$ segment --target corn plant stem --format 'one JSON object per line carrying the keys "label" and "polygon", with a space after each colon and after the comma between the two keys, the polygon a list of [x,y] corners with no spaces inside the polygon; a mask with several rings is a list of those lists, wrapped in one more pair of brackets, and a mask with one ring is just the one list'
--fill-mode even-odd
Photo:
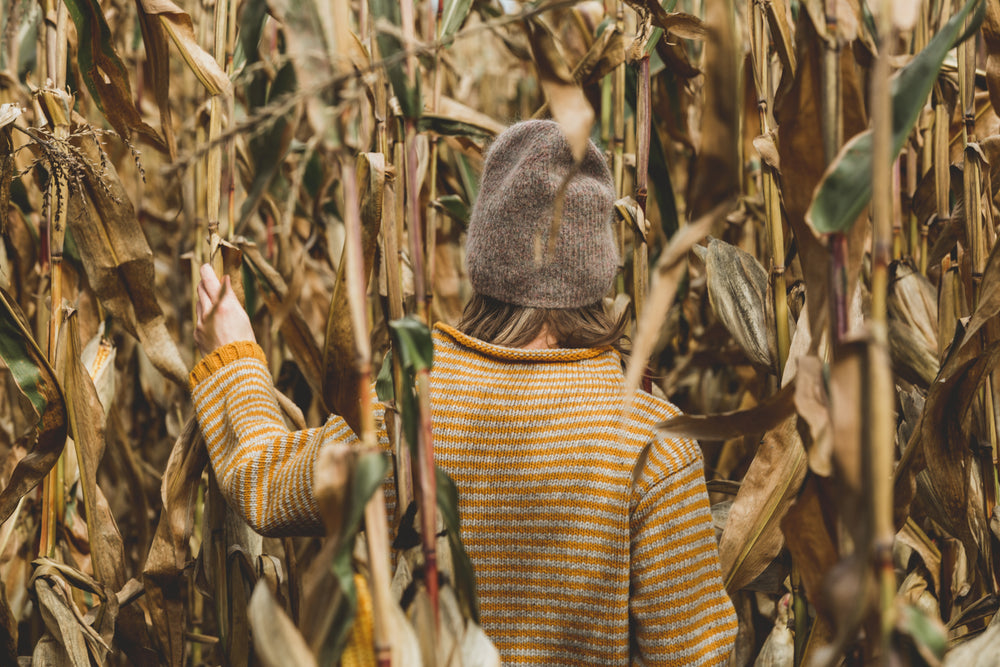
{"label": "corn plant stem", "polygon": [[[429,381],[428,373],[424,370],[417,375],[417,386],[421,425],[418,440],[417,498],[422,517],[422,538],[425,561],[425,577],[434,617],[438,623],[438,582],[436,550],[436,489],[434,467],[433,443],[430,426]],[[428,297],[424,276],[424,269],[419,198],[419,185],[417,175],[417,132],[415,119],[407,118],[405,122],[406,157],[406,190],[409,213],[409,234],[418,317],[429,324]],[[404,8],[410,3],[403,2]],[[404,12],[404,27],[406,21]]]}
{"label": "corn plant stem", "polygon": [[[372,354],[366,306],[367,304],[358,189],[354,167],[345,161],[341,166],[341,180],[345,201],[345,248],[347,269],[345,274],[351,323],[355,342],[355,355],[360,387],[368,388],[372,379]],[[389,618],[390,590],[388,528],[384,503],[381,491],[377,489],[365,507],[365,531],[371,577],[374,622],[373,627],[376,658],[380,666],[389,664],[391,655]],[[361,427],[360,439],[367,449],[378,449],[371,393],[363,390],[359,396]]]}
{"label": "corn plant stem", "polygon": [[[205,515],[204,509],[205,493],[205,485],[203,482],[198,484],[196,499],[194,508],[193,535],[203,535],[203,531]],[[198,587],[190,586],[189,593],[191,601],[192,619],[193,623],[203,625],[204,609],[204,599]],[[192,647],[192,664],[200,664],[202,653],[202,646],[196,642]]]}
{"label": "corn plant stem", "polygon": [[902,156],[893,161],[892,174],[892,187],[891,192],[893,204],[892,227],[892,252],[891,256],[893,260],[901,259],[903,246],[903,234],[902,221],[899,204],[901,200],[901,179],[900,168]]}
{"label": "corn plant stem", "polygon": [[[765,221],[768,234],[771,259],[770,279],[771,283],[778,357],[776,370],[779,380],[782,376],[790,345],[784,260],[785,253],[783,228],[776,172],[770,164],[762,163],[763,194],[765,209]],[[773,104],[773,93],[770,78],[770,42],[764,7],[759,3],[754,2],[751,9],[753,25],[752,54],[761,130],[764,135],[770,134],[773,128],[770,115]]]}
{"label": "corn plant stem", "polygon": [[[207,502],[212,509],[209,517],[212,539],[208,561],[216,613],[221,649],[228,660],[237,638],[233,632],[231,614],[233,610],[230,604],[232,592],[229,586],[226,563],[226,555],[228,544],[224,543],[227,531],[223,528],[223,518],[226,506],[225,501],[214,475],[210,472]],[[205,176],[205,198],[208,241],[212,250],[217,247],[217,242],[226,232],[220,228],[220,214],[222,175],[222,145],[214,142],[222,130],[224,100],[215,95],[210,101],[208,141],[213,144],[206,157]],[[213,54],[217,63],[224,68],[228,15],[226,0],[216,0],[214,7]],[[217,275],[222,276],[223,271],[222,257],[219,253],[209,257]]]}
{"label": "corn plant stem", "polygon": [[[950,122],[946,104],[940,91],[935,90],[935,94],[932,161],[936,192],[936,221],[943,224],[950,220],[950,204],[949,200],[950,186],[949,127]],[[922,256],[926,258],[927,250],[926,239],[928,230],[926,224],[922,234]],[[926,275],[926,259],[922,263]]]}
{"label": "corn plant stem", "polygon": [[[222,130],[223,110],[224,101],[218,96],[213,96],[210,102],[209,141],[212,145],[207,154],[206,175],[207,229],[210,240],[224,235],[224,230],[220,230],[220,202],[221,196],[222,146],[215,143]],[[220,65],[225,66],[225,43],[227,32],[228,11],[224,0],[216,0],[214,14],[214,57]],[[221,275],[221,255],[212,261],[217,273]]]}
{"label": "corn plant stem", "polygon": [[[624,178],[625,107],[625,100],[626,64],[623,62],[616,67],[613,73],[613,102],[612,127],[613,133],[612,170],[615,186],[616,197],[623,196]],[[624,292],[624,238],[625,228],[623,220],[619,220],[617,230],[617,243],[620,262],[616,280],[616,292]],[[624,35],[624,4],[619,0],[616,4],[616,26],[620,33]]]}
{"label": "corn plant stem", "polygon": [[840,60],[841,47],[837,34],[838,27],[837,0],[825,0],[825,21],[827,36],[823,43],[822,82],[821,130],[824,160],[824,164],[830,164],[836,156],[843,141],[843,129]]}
{"label": "corn plant stem", "polygon": [[[651,127],[651,103],[650,58],[647,54],[639,62],[636,125],[636,157],[635,198],[642,213],[642,219],[638,221],[642,226],[646,224],[646,210],[648,191],[648,175]],[[645,228],[633,230],[633,276],[632,293],[633,311],[636,322],[640,321],[645,300],[648,281],[648,247]]]}
{"label": "corn plant stem", "polygon": [[66,76],[68,51],[67,44],[68,11],[65,3],[60,0],[56,0],[58,6],[57,11],[55,31],[56,48],[55,49],[55,59],[53,65],[54,69],[52,78],[57,89],[62,90],[66,88]]}
{"label": "corn plant stem", "polygon": [[[226,97],[227,107],[227,119],[231,135],[226,144],[228,166],[226,180],[227,204],[227,236],[232,233],[232,226],[236,218],[235,205],[235,186],[236,152],[235,137],[232,132],[236,125],[235,110],[235,95],[231,94]],[[228,8],[226,44],[225,53],[225,72],[230,78],[233,74],[234,59],[237,31],[237,12],[239,0],[228,0]]]}
{"label": "corn plant stem", "polygon": [[[403,173],[403,145],[397,141],[392,148],[385,147],[392,152],[394,169],[388,171],[383,194],[383,221],[382,226],[384,267],[386,274],[386,288],[390,321],[404,317],[403,297],[400,271],[404,264],[401,239],[402,226],[398,223],[404,218],[403,200],[396,192],[401,183],[400,177]],[[412,469],[409,449],[401,437],[401,427],[397,412],[393,410],[393,449],[396,459],[396,471],[397,495],[400,507],[405,508],[414,500]],[[402,364],[399,354],[392,354],[393,384],[397,397],[402,390]]]}
{"label": "corn plant stem", "polygon": [[7,520],[2,524],[0,524],[0,556],[4,553],[8,543],[15,530],[20,513],[25,501],[27,494],[21,496],[13,512]]}
{"label": "corn plant stem", "polygon": [[[761,169],[766,228],[769,242],[771,268],[769,273],[777,348],[776,375],[780,382],[788,356],[790,341],[784,260],[785,256],[784,237],[777,174],[773,166],[761,161]],[[772,89],[770,61],[771,48],[768,24],[763,3],[751,1],[749,10],[752,22],[751,39],[751,54],[759,115],[761,133],[766,136],[772,133],[771,111],[773,107],[774,93]],[[793,600],[792,604],[794,621],[793,648],[793,661],[796,666],[801,662],[808,633],[808,618],[798,565],[793,563],[791,576]]]}
{"label": "corn plant stem", "polygon": [[413,269],[414,287],[416,298],[417,314],[420,319],[429,324],[428,301],[429,301],[426,284],[424,266],[425,261],[419,195],[417,140],[418,133],[415,119],[405,119],[405,144],[406,154],[405,173],[406,179],[405,194],[408,213],[407,223],[409,232],[411,259]]}
{"label": "corn plant stem", "polygon": [[436,544],[436,478],[433,454],[433,439],[431,427],[431,413],[429,372],[425,369],[417,373],[416,384],[420,422],[418,436],[418,466],[421,525],[421,535],[425,560],[425,580],[436,624],[438,621],[438,578]]}
{"label": "corn plant stem", "polygon": [[862,397],[867,424],[865,449],[869,474],[873,533],[873,553],[879,592],[878,604],[880,660],[883,665],[890,661],[890,639],[894,621],[894,607],[896,584],[892,558],[892,547],[895,535],[892,513],[892,480],[894,457],[894,389],[888,349],[887,303],[888,273],[892,239],[893,206],[891,181],[893,158],[891,151],[892,123],[891,101],[889,96],[890,58],[894,40],[891,0],[883,0],[880,4],[878,53],[873,68],[870,93],[873,134],[872,157],[873,167],[873,243],[872,276],[871,337],[869,346],[867,400]]}
{"label": "corn plant stem", "polygon": [[[427,221],[425,233],[425,253],[426,257],[425,282],[427,287],[428,317],[433,319],[433,305],[436,246],[439,213],[436,206],[439,145],[439,137],[432,130],[427,136],[430,147],[429,170],[429,205],[427,211]],[[435,113],[439,106],[443,82],[440,70],[440,46],[436,46],[433,53],[434,64],[430,74],[432,78],[432,94],[430,111]],[[429,12],[428,23],[428,37],[433,39],[437,43],[444,3],[432,0],[432,5],[436,5],[436,11]],[[429,318],[428,323],[433,323]]]}
{"label": "corn plant stem", "polygon": [[[48,359],[54,364],[61,319],[63,274],[62,265],[68,207],[69,185],[67,172],[61,168],[53,168],[49,181],[47,214],[50,291],[48,326]],[[42,536],[39,547],[39,553],[50,558],[55,557],[57,537],[57,527],[65,515],[65,460],[62,452],[55,465],[45,478],[42,491],[43,503]],[[43,91],[39,98],[44,115],[47,119],[57,140],[67,141],[70,131],[70,125],[59,89]],[[67,48],[65,26],[60,39],[56,26],[48,25],[47,50],[48,69],[51,73],[57,71],[60,58],[65,62]]]}
{"label": "corn plant stem", "polygon": [[917,186],[918,155],[913,145],[908,145],[906,149],[906,174],[907,178],[906,189],[906,196],[908,216],[907,243],[908,241],[907,252],[909,257],[914,260],[918,257],[920,250],[920,236],[918,220],[913,210],[913,201]]}

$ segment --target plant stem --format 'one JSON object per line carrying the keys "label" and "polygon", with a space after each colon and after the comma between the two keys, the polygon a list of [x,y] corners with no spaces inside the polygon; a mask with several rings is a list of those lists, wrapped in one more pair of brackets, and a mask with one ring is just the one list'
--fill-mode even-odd
{"label": "plant stem", "polygon": [[895,533],[893,522],[892,489],[895,437],[894,398],[895,394],[888,348],[887,297],[889,265],[893,231],[892,167],[894,158],[891,152],[892,130],[892,112],[889,94],[890,60],[894,39],[891,0],[881,0],[878,20],[878,52],[872,72],[870,93],[873,134],[872,156],[873,168],[873,227],[871,337],[869,345],[867,396],[864,401],[866,421],[868,484],[872,494],[871,503],[873,534],[872,547],[879,593],[880,653],[882,665],[890,661],[890,639],[895,620],[894,608],[896,584],[891,552]]}
{"label": "plant stem", "polygon": [[[624,178],[625,107],[625,99],[626,65],[623,61],[614,70],[612,83],[613,99],[612,126],[613,135],[612,142],[612,173],[615,185],[616,198],[623,196]],[[616,234],[619,260],[619,268],[616,280],[616,292],[624,292],[624,235],[625,229],[623,220],[619,220]],[[616,26],[620,33],[624,35],[624,4],[619,0],[616,3]]]}
{"label": "plant stem", "polygon": [[[775,370],[779,380],[782,376],[790,345],[784,259],[785,255],[784,233],[776,171],[774,167],[762,161],[761,165],[766,225],[769,239],[771,268],[770,277],[777,349],[777,362]],[[773,135],[773,124],[770,110],[773,106],[773,94],[770,77],[770,55],[771,49],[765,10],[761,4],[751,0],[752,22],[752,58],[761,130],[764,136]]]}
{"label": "plant stem", "polygon": [[[360,386],[366,389],[372,385],[372,354],[367,316],[366,281],[357,181],[354,169],[345,160],[341,166],[341,179],[345,201],[345,224],[346,282]],[[381,667],[391,663],[391,642],[393,635],[389,608],[392,603],[390,588],[388,528],[383,493],[378,488],[367,503],[365,509],[365,532],[371,578],[373,610],[373,630],[377,663]],[[360,438],[365,450],[377,451],[378,446],[371,391],[362,390],[359,396]]]}
{"label": "plant stem", "polygon": [[[636,160],[635,197],[643,217],[639,222],[645,227],[648,190],[648,174],[651,127],[651,103],[650,58],[648,54],[639,61],[638,91],[636,97]],[[645,228],[641,229],[633,229],[633,263],[632,299],[635,321],[639,322],[644,305],[649,278],[648,263],[648,247]]]}

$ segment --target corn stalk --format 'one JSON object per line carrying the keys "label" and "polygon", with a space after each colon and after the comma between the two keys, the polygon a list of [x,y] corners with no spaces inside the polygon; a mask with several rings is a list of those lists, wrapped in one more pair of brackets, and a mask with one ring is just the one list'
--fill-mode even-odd
{"label": "corn stalk", "polygon": [[895,449],[895,417],[894,384],[889,354],[887,307],[889,268],[893,238],[894,205],[892,179],[894,157],[891,152],[893,126],[890,93],[890,59],[895,38],[891,0],[884,0],[879,4],[878,27],[878,52],[871,77],[872,169],[873,184],[872,219],[873,226],[871,336],[868,347],[868,381],[865,386],[868,395],[861,397],[865,408],[864,448],[871,500],[871,524],[873,528],[873,554],[879,593],[878,610],[882,664],[889,664],[891,632],[895,621],[894,611],[896,583],[892,554],[894,540],[892,480]]}
{"label": "corn stalk", "polygon": [[[46,0],[44,7],[45,31],[39,31],[40,36],[44,32],[45,55],[44,62],[53,89],[43,90],[39,98],[40,107],[56,141],[60,143],[67,141],[70,130],[69,112],[73,103],[64,90],[66,83],[67,41],[67,7],[59,0]],[[50,362],[54,364],[60,325],[63,296],[63,256],[69,200],[69,180],[65,169],[53,163],[47,188],[47,216],[49,268],[48,355]],[[51,558],[55,557],[57,536],[56,529],[65,512],[65,459],[61,455],[56,465],[45,478],[42,491],[43,505],[39,554]]]}
{"label": "corn stalk", "polygon": [[[772,294],[777,344],[777,361],[775,371],[780,379],[783,372],[790,344],[784,260],[785,254],[784,239],[777,169],[762,159],[761,168],[765,218],[770,250],[770,285]],[[774,135],[774,124],[772,114],[774,95],[771,79],[771,46],[765,7],[762,2],[751,0],[748,13],[751,17],[751,55],[760,121],[761,133],[765,139]]]}
{"label": "corn stalk", "polygon": [[[418,436],[418,457],[415,483],[421,517],[421,536],[425,560],[425,579],[435,621],[438,622],[438,580],[436,538],[436,480],[430,417],[429,374],[425,370],[417,372],[416,383],[420,413],[420,426]],[[420,205],[420,186],[417,171],[418,164],[417,151],[418,130],[416,115],[408,114],[404,120],[406,194],[410,247],[416,297],[418,319],[430,324],[431,315],[429,307],[430,295],[424,268],[425,256]],[[413,0],[406,0],[400,5],[404,44],[408,51],[415,42]],[[420,74],[416,60],[411,51],[406,59],[406,74],[411,90]]]}
{"label": "corn stalk", "polygon": [[[612,138],[612,173],[615,185],[616,197],[623,196],[624,180],[625,109],[626,105],[625,89],[626,81],[626,65],[623,61],[615,69],[612,74],[612,89],[613,103],[611,120]],[[624,249],[625,223],[620,218],[616,234],[620,264],[617,279],[617,292],[624,292],[624,275],[622,270],[625,256]],[[615,3],[615,25],[620,34],[624,34],[624,3],[620,0]]]}
{"label": "corn stalk", "polygon": [[639,321],[645,301],[649,277],[646,208],[648,192],[648,176],[650,148],[651,118],[651,104],[650,57],[647,52],[638,62],[638,89],[636,97],[636,173],[634,193],[641,215],[633,229],[632,286],[632,300],[635,319]]}
{"label": "corn stalk", "polygon": [[[362,234],[356,173],[346,162],[341,164],[341,179],[345,200],[345,229],[346,277],[351,321],[356,348],[355,357],[360,378],[359,387],[370,387],[373,379],[371,342],[367,315],[365,263],[362,246]],[[379,667],[390,665],[392,635],[390,609],[393,603],[390,588],[388,526],[383,493],[376,491],[365,506],[365,531],[371,577],[374,624],[375,656]],[[366,450],[376,450],[378,446],[371,391],[361,391],[359,397],[359,415],[361,420],[360,439]]]}

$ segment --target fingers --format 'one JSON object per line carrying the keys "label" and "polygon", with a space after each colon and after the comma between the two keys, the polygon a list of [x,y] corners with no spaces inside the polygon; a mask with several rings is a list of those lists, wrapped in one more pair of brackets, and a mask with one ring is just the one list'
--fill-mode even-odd
{"label": "fingers", "polygon": [[197,291],[197,296],[198,300],[197,305],[197,309],[199,320],[203,318],[205,314],[209,312],[213,305],[213,299],[209,294],[204,282],[200,282]]}
{"label": "fingers", "polygon": [[221,286],[219,280],[210,264],[206,263],[201,265],[200,270],[201,281],[200,285],[204,287],[212,302],[218,299]]}

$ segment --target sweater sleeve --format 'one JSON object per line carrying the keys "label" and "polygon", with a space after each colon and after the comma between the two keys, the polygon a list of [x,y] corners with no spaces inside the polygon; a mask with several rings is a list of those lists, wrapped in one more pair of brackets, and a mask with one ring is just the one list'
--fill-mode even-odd
{"label": "sweater sleeve", "polygon": [[[737,622],[733,606],[723,586],[700,453],[692,445],[682,461],[642,489],[631,519],[631,590],[629,607],[634,645],[638,650],[639,665],[721,665],[727,662],[735,641]],[[651,456],[650,464],[656,465],[656,456]]]}
{"label": "sweater sleeve", "polygon": [[350,444],[358,440],[342,418],[334,415],[321,427],[297,431],[288,431],[274,395],[273,382],[262,351],[256,344],[243,342],[228,345],[205,357],[191,373],[192,396],[209,455],[221,488],[231,505],[239,511],[255,531],[267,536],[322,534],[323,528],[313,491],[314,469],[320,447],[338,443]]}

